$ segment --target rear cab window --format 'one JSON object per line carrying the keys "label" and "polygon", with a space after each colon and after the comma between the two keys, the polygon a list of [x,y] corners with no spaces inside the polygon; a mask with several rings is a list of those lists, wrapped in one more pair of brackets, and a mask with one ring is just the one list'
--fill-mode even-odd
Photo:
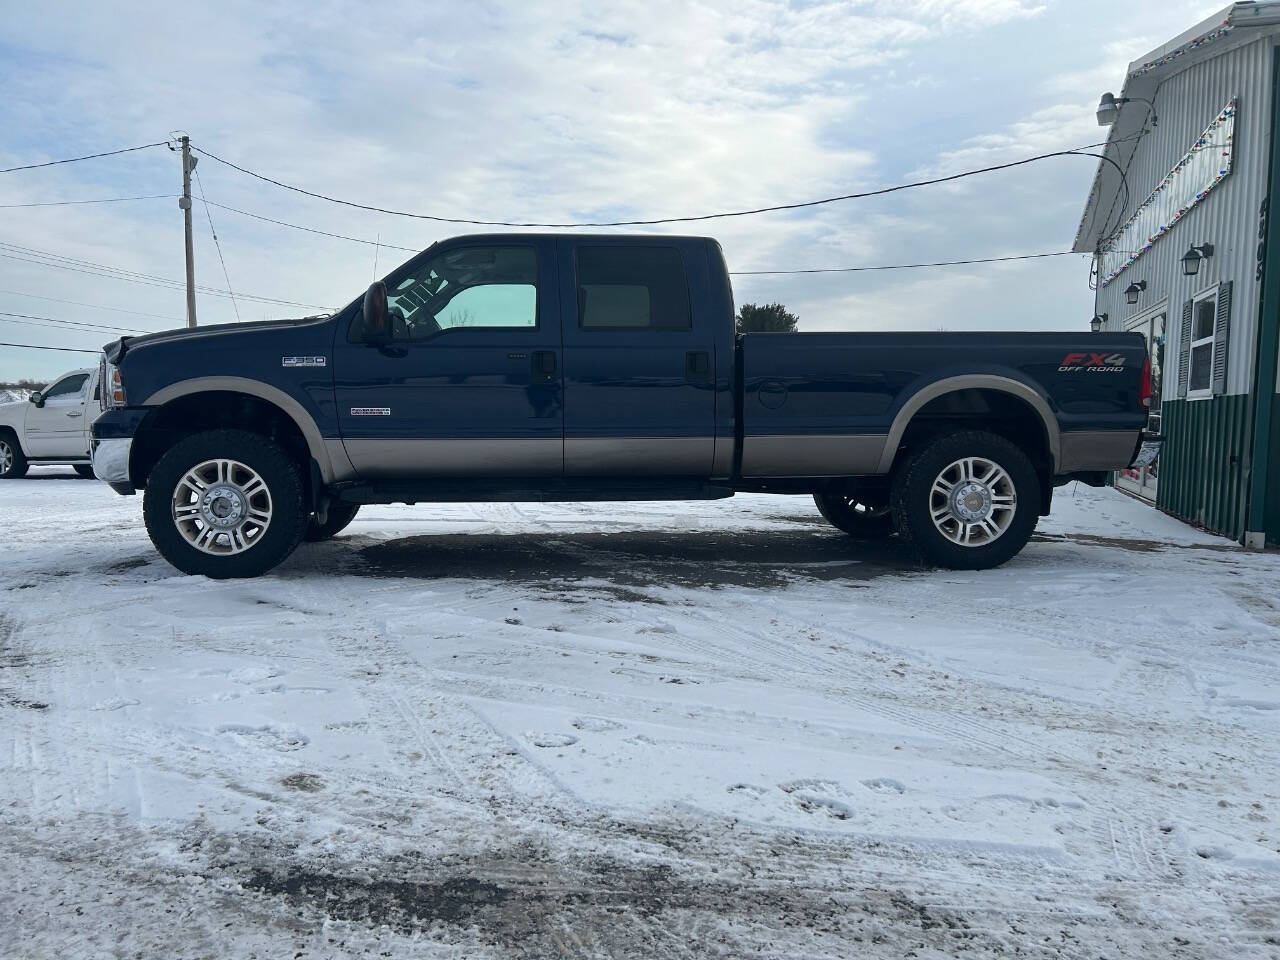
{"label": "rear cab window", "polygon": [[690,330],[692,323],[688,283],[680,252],[674,247],[638,245],[579,246],[576,255],[577,304],[580,329],[586,330]]}

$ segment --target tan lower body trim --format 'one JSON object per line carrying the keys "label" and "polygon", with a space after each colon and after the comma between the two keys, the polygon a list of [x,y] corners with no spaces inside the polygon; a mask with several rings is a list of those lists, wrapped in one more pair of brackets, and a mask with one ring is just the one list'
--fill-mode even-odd
{"label": "tan lower body trim", "polygon": [[682,476],[706,478],[712,476],[715,442],[713,436],[701,437],[640,437],[596,438],[566,437],[564,445],[564,470],[566,476],[612,475],[622,473],[635,476]]}
{"label": "tan lower body trim", "polygon": [[550,438],[428,439],[349,439],[342,442],[357,473],[366,479],[457,477],[532,476],[561,475],[564,445],[559,437]]}
{"label": "tan lower body trim", "polygon": [[780,435],[776,436],[746,436],[743,446],[742,471],[743,477],[814,477],[871,475],[879,472],[879,466],[886,439],[885,435],[852,435],[794,436]]}

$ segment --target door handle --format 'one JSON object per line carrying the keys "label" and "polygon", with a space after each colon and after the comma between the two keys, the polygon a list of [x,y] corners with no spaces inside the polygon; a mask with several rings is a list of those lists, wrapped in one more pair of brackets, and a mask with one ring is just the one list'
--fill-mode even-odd
{"label": "door handle", "polygon": [[691,381],[703,382],[711,380],[711,370],[709,353],[705,351],[691,351],[686,353],[686,378]]}
{"label": "door handle", "polygon": [[555,379],[557,367],[556,355],[554,351],[536,351],[532,354],[531,363],[534,382],[549,382]]}
{"label": "door handle", "polygon": [[78,417],[82,416],[82,411],[69,411],[65,416],[72,417]]}

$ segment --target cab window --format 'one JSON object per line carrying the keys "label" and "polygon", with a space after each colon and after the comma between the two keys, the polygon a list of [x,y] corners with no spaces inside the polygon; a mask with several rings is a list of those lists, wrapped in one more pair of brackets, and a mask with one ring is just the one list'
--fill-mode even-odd
{"label": "cab window", "polygon": [[580,326],[585,330],[670,330],[691,328],[691,315],[688,288],[684,267],[678,250],[670,247],[612,245],[580,247],[577,254],[577,300]]}
{"label": "cab window", "polygon": [[[450,329],[533,329],[537,327],[537,258],[534,248],[515,246],[470,246],[444,252],[387,284],[390,335],[393,341],[425,340]],[[356,315],[348,339],[359,341],[362,335],[363,317]]]}
{"label": "cab window", "polygon": [[46,400],[61,396],[78,395],[88,378],[88,374],[78,374],[65,377],[48,387],[42,394]]}

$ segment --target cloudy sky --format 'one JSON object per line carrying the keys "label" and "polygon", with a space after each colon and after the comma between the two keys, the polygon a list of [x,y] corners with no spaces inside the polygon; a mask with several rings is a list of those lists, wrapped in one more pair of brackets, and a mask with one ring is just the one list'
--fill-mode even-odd
{"label": "cloudy sky", "polygon": [[[1223,6],[1191,0],[868,0],[840,2],[407,2],[364,5],[318,2],[183,4],[6,4],[0,36],[0,168],[162,140],[178,129],[218,156],[309,189],[374,205],[454,217],[562,221],[680,216],[815,199],[1082,145],[1103,139],[1092,115],[1100,92],[1121,87],[1126,64]],[[164,194],[167,198],[113,203],[0,209],[0,310],[29,318],[0,317],[2,341],[97,349],[110,331],[40,325],[33,317],[156,330],[184,322],[182,290],[97,275],[100,264],[166,280],[183,277],[180,162],[164,147],[0,177],[0,205]],[[1094,170],[1094,160],[1063,158],[945,186],[791,212],[715,221],[682,230],[720,237],[733,270],[869,265],[1068,250]],[[1075,256],[1023,263],[875,273],[735,279],[736,301],[783,301],[800,316],[802,330],[1082,328],[1092,313],[1086,260]],[[280,227],[214,207],[212,213],[233,291],[324,307],[351,300],[375,275],[375,247]],[[198,170],[207,200],[316,229],[416,249],[460,229],[354,210],[280,190],[205,159]],[[92,356],[0,347],[0,379],[43,378],[94,360]],[[227,288],[203,207],[196,204],[197,282]],[[313,308],[241,299],[240,319],[303,315]],[[229,298],[200,295],[200,323],[236,320]],[[409,254],[381,249],[378,274]]]}

